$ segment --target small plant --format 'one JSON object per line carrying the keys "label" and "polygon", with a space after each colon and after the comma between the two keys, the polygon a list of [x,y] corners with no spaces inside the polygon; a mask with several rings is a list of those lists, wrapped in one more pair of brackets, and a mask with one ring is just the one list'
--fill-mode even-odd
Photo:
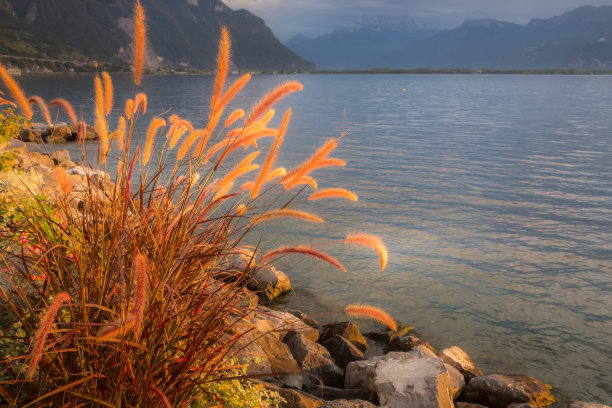
{"label": "small plant", "polygon": [[[0,381],[0,396],[9,407],[48,406],[168,407],[217,406],[225,399],[239,407],[252,398],[257,387],[234,382],[246,377],[242,369],[231,369],[241,340],[249,331],[240,324],[250,311],[240,307],[246,284],[262,266],[290,253],[311,256],[344,271],[341,263],[320,249],[300,245],[278,247],[261,256],[256,253],[249,264],[236,270],[225,259],[244,250],[246,234],[269,220],[290,216],[308,222],[323,222],[322,217],[289,208],[305,189],[318,187],[312,173],[319,168],[344,165],[344,161],[331,157],[338,139],[330,139],[305,161],[291,170],[274,166],[290,123],[291,108],[284,113],[279,127],[271,127],[276,101],[303,88],[297,81],[285,82],[265,95],[248,110],[226,111],[228,105],[250,80],[249,73],[226,85],[230,62],[230,38],[226,28],[222,30],[209,116],[200,126],[175,115],[152,118],[144,139],[138,136],[135,123],[147,112],[147,95],[138,91],[143,69],[146,34],[144,9],[137,0],[134,15],[135,37],[134,98],[126,101],[124,113],[115,119],[110,116],[114,103],[113,82],[107,73],[95,77],[95,129],[100,136],[97,161],[90,166],[105,171],[109,154],[117,155],[116,177],[109,183],[101,183],[102,173],[90,171],[85,192],[73,192],[69,176],[56,170],[58,190],[50,211],[22,212],[14,234],[1,241],[0,256],[7,283],[0,282],[0,306],[12,321],[0,337],[19,327],[19,342],[29,344],[28,352],[2,360],[0,369],[10,380]],[[68,102],[59,98],[47,104],[39,97],[28,98],[0,64],[0,76],[27,119],[32,116],[31,103],[45,112],[48,106],[61,108],[83,135],[84,128]],[[387,254],[382,241],[370,235],[349,234],[344,242],[373,248],[378,252],[383,270]],[[357,200],[349,190],[334,189],[309,197],[313,200],[334,197]],[[24,250],[23,236],[35,249]],[[270,139],[269,147],[258,147],[261,140]],[[279,399],[271,393],[269,402],[273,407]],[[368,317],[383,316],[367,312]],[[383,322],[392,325],[387,315]],[[39,209],[45,206],[36,200]]]}
{"label": "small plant", "polygon": [[16,151],[6,151],[2,153],[0,153],[0,173],[10,171],[14,169],[17,153]]}

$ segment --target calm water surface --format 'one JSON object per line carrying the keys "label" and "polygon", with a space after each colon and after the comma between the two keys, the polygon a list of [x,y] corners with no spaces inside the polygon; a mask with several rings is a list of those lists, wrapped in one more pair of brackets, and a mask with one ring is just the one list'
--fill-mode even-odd
{"label": "calm water surface", "polygon": [[[332,243],[328,248],[350,271],[346,274],[303,258],[285,258],[278,266],[290,275],[298,294],[288,300],[323,320],[339,319],[344,305],[358,300],[382,306],[402,321],[417,327],[419,334],[439,348],[455,344],[465,349],[486,372],[514,372],[532,374],[554,385],[558,396],[612,404],[612,76],[553,76],[299,75],[290,77],[304,82],[304,91],[287,99],[280,107],[292,105],[294,114],[280,164],[289,167],[304,159],[326,139],[348,130],[335,155],[349,162],[345,169],[318,172],[317,179],[321,187],[347,186],[361,197],[357,204],[335,201],[298,204],[298,208],[322,214],[329,222],[321,228],[290,221],[269,222],[264,249],[283,243],[319,243],[342,239],[348,230],[365,230],[381,235],[389,247],[390,263],[384,274],[377,270],[378,260],[370,253]],[[210,77],[147,77],[143,85],[150,98],[150,113],[176,112],[202,125],[206,117]],[[92,78],[88,77],[21,77],[22,86],[47,98],[63,95],[90,117],[91,112]],[[238,104],[247,108],[256,96],[289,77],[256,75]],[[116,92],[122,101],[133,93],[129,76],[116,76]]]}

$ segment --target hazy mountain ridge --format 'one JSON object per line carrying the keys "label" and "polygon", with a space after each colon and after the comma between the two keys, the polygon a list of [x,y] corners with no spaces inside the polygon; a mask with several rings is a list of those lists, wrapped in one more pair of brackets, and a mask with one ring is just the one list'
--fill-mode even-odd
{"label": "hazy mountain ridge", "polygon": [[[226,25],[232,34],[233,61],[236,68],[254,70],[278,70],[311,69],[313,65],[285,47],[260,18],[245,10],[232,10],[219,0],[141,0],[147,13],[150,50],[147,59],[151,67],[213,69],[215,65],[217,42],[221,26]],[[120,64],[129,61],[132,48],[131,40],[133,0],[0,0],[0,54],[24,57],[46,58],[59,60],[90,59]]]}
{"label": "hazy mountain ridge", "polygon": [[371,30],[340,29],[314,39],[296,38],[287,43],[290,48],[317,64],[319,69],[367,69],[375,67],[406,68],[468,68],[533,69],[558,68],[612,69],[612,6],[584,6],[548,19],[534,19],[524,25],[490,19],[467,20],[458,27],[448,30],[423,32],[419,24],[414,24],[421,30],[418,35],[404,34],[382,29],[386,36]]}

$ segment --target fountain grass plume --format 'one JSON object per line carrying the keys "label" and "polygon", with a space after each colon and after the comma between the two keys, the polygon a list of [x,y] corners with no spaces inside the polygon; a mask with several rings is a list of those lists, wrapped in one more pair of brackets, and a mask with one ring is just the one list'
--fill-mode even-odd
{"label": "fountain grass plume", "polygon": [[300,219],[317,223],[324,223],[325,221],[321,218],[313,214],[302,211],[291,209],[286,208],[282,209],[278,209],[269,211],[262,214],[251,222],[253,225],[262,223],[269,220],[277,218],[293,218]]}
{"label": "fountain grass plume", "polygon": [[245,112],[242,108],[238,108],[231,113],[226,120],[224,124],[224,128],[226,128],[230,126],[236,122],[238,120],[244,117],[245,116]]}
{"label": "fountain grass plume", "polygon": [[36,96],[33,96],[29,97],[28,102],[31,105],[36,104],[38,107],[45,121],[48,125],[51,125],[51,119],[47,104],[45,102],[42,97]]}
{"label": "fountain grass plume", "polygon": [[48,103],[48,107],[55,107],[55,106],[63,108],[72,123],[76,126],[77,126],[78,122],[77,117],[73,108],[71,104],[66,100],[62,98],[55,98]]}
{"label": "fountain grass plume", "polygon": [[157,133],[160,128],[166,125],[166,122],[163,118],[155,117],[151,122],[147,131],[143,159],[143,164],[147,164],[149,161],[152,153],[154,140]]}
{"label": "fountain grass plume", "polygon": [[357,304],[351,304],[346,306],[344,310],[347,315],[355,317],[359,317],[371,319],[377,321],[386,325],[389,329],[393,331],[397,331],[397,325],[394,319],[382,309],[374,306],[363,304],[355,303]]}
{"label": "fountain grass plume", "polygon": [[345,198],[354,201],[358,201],[358,196],[354,193],[349,190],[342,188],[330,188],[326,189],[323,189],[312,194],[308,198],[308,200],[312,201],[329,198]]}
{"label": "fountain grass plume", "polygon": [[321,260],[339,269],[344,272],[346,272],[346,270],[336,259],[325,253],[321,251],[302,245],[296,246],[283,246],[275,249],[268,252],[262,257],[261,262],[263,262],[269,259],[285,254],[299,254],[308,256],[316,258]]}
{"label": "fountain grass plume", "polygon": [[135,282],[134,289],[134,302],[132,312],[134,315],[134,332],[137,338],[140,336],[144,315],[144,311],[146,303],[146,294],[148,286],[148,269],[146,257],[142,253],[138,252],[134,258],[133,265]]}
{"label": "fountain grass plume", "polygon": [[253,106],[245,123],[246,126],[256,121],[260,117],[277,102],[289,94],[293,92],[301,91],[303,89],[303,85],[296,81],[289,81],[278,86],[267,94],[258,102]]}
{"label": "fountain grass plume", "polygon": [[27,375],[28,378],[32,379],[42,355],[43,348],[47,337],[51,328],[56,315],[61,306],[65,303],[70,303],[70,295],[66,292],[61,292],[56,296],[54,300],[44,313],[37,331],[32,342],[31,360],[28,368]]}
{"label": "fountain grass plume", "polygon": [[107,72],[102,72],[102,77],[104,88],[104,112],[107,116],[111,114],[113,106],[114,92],[112,80],[110,76]]}
{"label": "fountain grass plume", "polygon": [[212,113],[218,109],[217,103],[220,98],[226,79],[228,73],[230,61],[231,43],[227,28],[224,25],[221,30],[217,60],[217,69],[215,77],[213,92],[210,104]]}
{"label": "fountain grass plume", "polygon": [[144,10],[139,0],[136,0],[134,11],[134,42],[135,46],[134,53],[134,63],[133,61],[134,73],[133,79],[135,85],[139,86],[141,83],[142,74],[144,63],[146,44],[146,19]]}
{"label": "fountain grass plume", "polygon": [[347,245],[348,244],[363,246],[373,249],[377,252],[380,259],[380,267],[382,272],[386,268],[388,256],[388,252],[386,247],[382,240],[377,236],[373,234],[361,233],[352,233],[348,234],[344,241]]}
{"label": "fountain grass plume", "polygon": [[12,77],[5,69],[4,65],[0,64],[0,77],[3,81],[6,87],[14,98],[14,102],[19,106],[23,114],[29,119],[33,116],[33,113],[25,93],[17,83]]}
{"label": "fountain grass plume", "polygon": [[73,185],[70,177],[62,167],[56,166],[54,169],[54,176],[59,186],[59,190],[65,194],[69,194],[73,189]]}

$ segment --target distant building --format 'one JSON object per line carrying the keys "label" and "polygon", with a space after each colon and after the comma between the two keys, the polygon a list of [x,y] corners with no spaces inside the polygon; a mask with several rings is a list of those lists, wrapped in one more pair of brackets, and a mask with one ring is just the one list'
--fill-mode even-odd
{"label": "distant building", "polygon": [[22,74],[22,70],[20,68],[16,67],[7,67],[6,70],[9,75],[14,76],[18,76]]}

